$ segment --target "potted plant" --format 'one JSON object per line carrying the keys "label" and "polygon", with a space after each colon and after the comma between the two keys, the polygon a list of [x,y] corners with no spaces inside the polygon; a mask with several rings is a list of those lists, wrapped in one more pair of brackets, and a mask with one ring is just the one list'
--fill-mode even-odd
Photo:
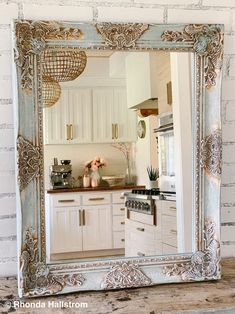
{"label": "potted plant", "polygon": [[150,182],[150,188],[153,189],[151,188],[156,188],[158,187],[158,183],[157,180],[159,177],[159,169],[155,168],[154,169],[151,165],[150,167],[147,167],[147,171]]}

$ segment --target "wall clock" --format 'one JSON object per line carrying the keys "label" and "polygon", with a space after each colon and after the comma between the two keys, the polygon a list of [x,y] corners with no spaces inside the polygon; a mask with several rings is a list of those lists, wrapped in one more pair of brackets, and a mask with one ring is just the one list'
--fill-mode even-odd
{"label": "wall clock", "polygon": [[146,124],[144,120],[140,120],[138,123],[137,128],[137,133],[139,138],[144,138],[146,134]]}

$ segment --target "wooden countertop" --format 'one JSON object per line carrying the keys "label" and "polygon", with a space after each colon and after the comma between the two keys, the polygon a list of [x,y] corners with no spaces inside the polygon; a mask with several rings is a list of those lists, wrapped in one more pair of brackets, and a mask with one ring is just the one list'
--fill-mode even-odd
{"label": "wooden countertop", "polygon": [[90,192],[103,191],[124,190],[141,189],[145,189],[145,186],[141,185],[126,185],[124,186],[111,186],[113,187],[107,186],[100,186],[93,188],[92,187],[86,188],[80,187],[82,188],[75,188],[57,189],[53,189],[47,190],[47,192],[48,194],[59,193],[80,192]]}

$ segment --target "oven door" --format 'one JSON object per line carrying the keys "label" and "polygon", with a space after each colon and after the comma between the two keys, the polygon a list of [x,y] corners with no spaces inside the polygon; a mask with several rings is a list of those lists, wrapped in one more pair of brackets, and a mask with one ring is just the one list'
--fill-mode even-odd
{"label": "oven door", "polygon": [[159,156],[159,181],[160,191],[171,192],[175,192],[175,180],[174,159],[174,132],[173,128],[158,133]]}

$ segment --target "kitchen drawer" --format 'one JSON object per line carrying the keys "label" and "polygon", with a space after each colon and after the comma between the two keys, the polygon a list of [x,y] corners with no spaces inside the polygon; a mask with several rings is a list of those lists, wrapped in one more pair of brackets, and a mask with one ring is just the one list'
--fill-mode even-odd
{"label": "kitchen drawer", "polygon": [[123,203],[125,202],[125,198],[123,194],[125,191],[125,193],[127,192],[131,192],[129,191],[124,190],[117,192],[113,192],[112,195],[112,202],[115,203]]}
{"label": "kitchen drawer", "polygon": [[113,204],[113,215],[120,215],[124,216],[125,214],[125,208],[124,204]]}
{"label": "kitchen drawer", "polygon": [[176,217],[176,202],[174,201],[162,201],[162,213],[165,215],[173,216]]}
{"label": "kitchen drawer", "polygon": [[162,232],[163,236],[175,236],[176,239],[177,237],[177,226],[176,217],[172,216],[164,215],[162,215]]}
{"label": "kitchen drawer", "polygon": [[113,216],[113,231],[124,231],[125,229],[125,216]]}
{"label": "kitchen drawer", "polygon": [[119,232],[115,231],[117,232],[113,232],[113,248],[124,248],[125,246],[125,233],[122,231],[117,231]]}
{"label": "kitchen drawer", "polygon": [[64,207],[73,206],[73,207],[81,204],[81,197],[79,193],[59,193],[57,194],[52,196],[53,207]]}
{"label": "kitchen drawer", "polygon": [[106,204],[110,204],[111,200],[111,194],[109,193],[86,193],[88,194],[83,194],[82,199],[83,206],[84,205],[93,205]]}
{"label": "kitchen drawer", "polygon": [[163,244],[165,244],[175,247],[177,247],[177,237],[175,236],[163,236],[162,241]]}
{"label": "kitchen drawer", "polygon": [[162,247],[163,251],[163,254],[177,254],[178,252],[177,248],[173,246],[168,245],[163,243]]}

